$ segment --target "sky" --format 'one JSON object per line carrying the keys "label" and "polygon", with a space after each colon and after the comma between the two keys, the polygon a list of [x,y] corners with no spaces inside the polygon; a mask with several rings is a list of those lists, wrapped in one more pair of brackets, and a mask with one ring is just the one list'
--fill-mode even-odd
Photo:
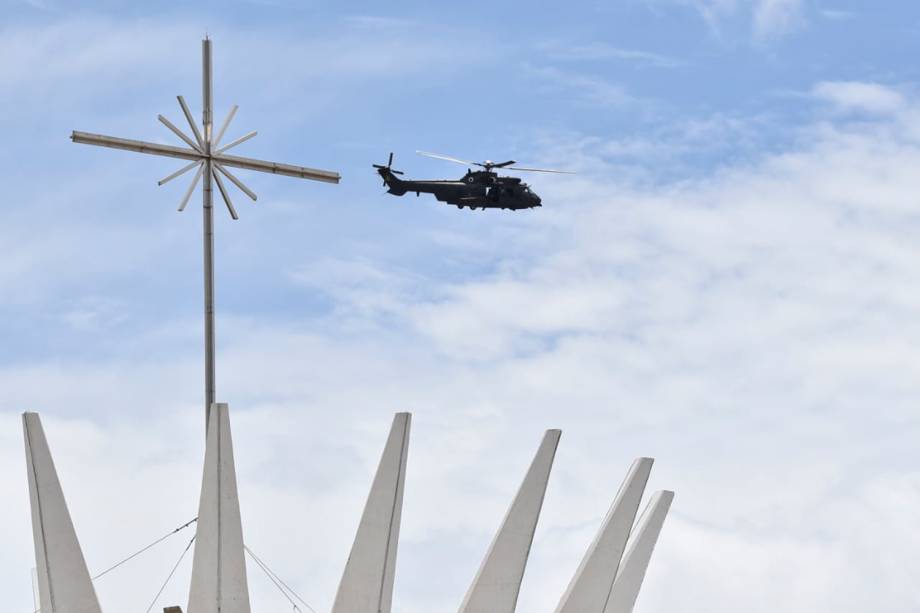
{"label": "sky", "polygon": [[[182,119],[175,94],[200,109],[200,38],[214,38],[216,117],[240,105],[229,136],[260,131],[238,154],[339,171],[339,186],[240,171],[259,202],[232,191],[240,221],[216,210],[218,399],[230,403],[246,543],[318,611],[329,609],[393,413],[414,412],[394,604],[403,613],[456,610],[546,428],[564,431],[517,609],[523,613],[553,611],[634,457],[657,458],[648,489],[676,491],[636,612],[915,613],[920,607],[920,456],[920,289],[920,124],[917,3],[832,0],[574,0],[550,9],[526,3],[157,2],[0,1],[0,60],[0,247],[0,588],[6,611],[32,612],[32,543],[20,413],[40,411],[90,570],[95,573],[195,516],[203,453],[200,202],[175,212],[189,179],[155,184],[181,165],[175,161],[70,143],[72,129],[177,144],[155,116]],[[465,167],[414,155],[416,150],[572,170],[576,175],[528,175],[544,207],[526,212],[459,210],[427,198],[387,196],[371,166],[395,152],[394,167],[420,178],[459,178]],[[191,536],[187,530],[95,583],[104,611],[144,611]],[[290,609],[255,565],[249,568],[254,611]],[[155,606],[186,605],[190,562],[187,557]]]}

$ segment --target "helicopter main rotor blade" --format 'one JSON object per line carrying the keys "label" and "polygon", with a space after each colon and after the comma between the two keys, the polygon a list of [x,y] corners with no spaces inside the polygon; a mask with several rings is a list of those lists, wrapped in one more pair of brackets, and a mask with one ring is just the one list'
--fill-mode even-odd
{"label": "helicopter main rotor blade", "polygon": [[503,168],[509,170],[532,172],[539,172],[561,174],[576,174],[576,172],[550,169],[519,167],[511,166],[517,162],[512,160],[500,163],[492,163],[491,161],[479,162],[464,160],[450,156],[422,151],[416,151],[417,154],[424,156],[453,162],[469,166],[473,165],[482,167],[488,170],[495,168]]}
{"label": "helicopter main rotor blade", "polygon": [[423,156],[450,161],[461,164],[466,165],[482,165],[480,163],[459,159],[454,157],[433,153],[426,152],[417,150],[416,153]]}
{"label": "helicopter main rotor blade", "polygon": [[509,166],[505,168],[508,170],[522,171],[531,172],[539,172],[561,174],[577,174],[573,171],[567,171],[551,169],[530,168]]}

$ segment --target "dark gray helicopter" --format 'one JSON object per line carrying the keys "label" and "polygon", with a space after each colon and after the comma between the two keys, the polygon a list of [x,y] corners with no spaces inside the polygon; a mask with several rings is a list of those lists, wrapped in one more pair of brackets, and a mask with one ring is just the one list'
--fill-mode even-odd
{"label": "dark gray helicopter", "polygon": [[403,172],[391,169],[394,153],[390,153],[387,165],[373,165],[381,177],[390,194],[401,196],[409,192],[434,194],[437,200],[463,208],[468,206],[471,210],[490,208],[509,209],[514,210],[541,207],[541,198],[517,177],[499,176],[493,169],[503,169],[519,171],[556,173],[561,174],[575,174],[570,172],[557,170],[514,167],[515,161],[511,160],[499,163],[490,161],[474,162],[438,154],[416,151],[420,155],[450,161],[470,166],[480,166],[483,170],[470,170],[459,180],[406,180],[398,178]]}

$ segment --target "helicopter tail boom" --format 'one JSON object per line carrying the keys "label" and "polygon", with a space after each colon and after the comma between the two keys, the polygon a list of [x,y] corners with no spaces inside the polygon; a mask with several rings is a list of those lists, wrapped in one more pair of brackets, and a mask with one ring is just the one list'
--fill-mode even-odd
{"label": "helicopter tail boom", "polygon": [[395,173],[387,167],[377,166],[377,171],[383,181],[384,186],[388,188],[388,193],[396,195],[404,195],[407,190],[403,185],[405,182],[397,177]]}
{"label": "helicopter tail boom", "polygon": [[[387,192],[394,195],[401,196],[405,194],[408,190],[403,185],[403,181],[390,174],[388,177],[384,177],[384,182],[387,188]],[[380,175],[383,175],[382,171]]]}

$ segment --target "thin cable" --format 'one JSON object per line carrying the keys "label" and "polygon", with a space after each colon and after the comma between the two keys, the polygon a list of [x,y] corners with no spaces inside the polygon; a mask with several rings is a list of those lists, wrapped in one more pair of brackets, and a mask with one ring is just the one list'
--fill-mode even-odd
{"label": "thin cable", "polygon": [[284,589],[272,575],[267,568],[267,567],[250,552],[249,553],[259,567],[288,601],[292,606],[294,611],[300,611],[297,605]]}
{"label": "thin cable", "polygon": [[316,613],[316,610],[300,596],[272,570],[268,567],[266,563],[259,558],[249,547],[244,545],[246,551],[264,571],[280,583],[292,595],[313,613]]}
{"label": "thin cable", "polygon": [[150,612],[156,603],[182,561],[185,555],[189,550],[194,542],[197,535],[194,535],[191,539],[183,551],[178,560],[172,569],[151,603],[146,610],[145,613],[150,613]]}
{"label": "thin cable", "polygon": [[[270,574],[270,578],[274,578],[277,582],[275,585],[279,583],[283,586],[306,607],[315,613],[316,611],[309,603],[302,598],[274,571],[260,558],[245,545],[243,546],[252,558],[260,566],[268,573]],[[297,606],[295,603],[294,607],[296,610]]]}
{"label": "thin cable", "polygon": [[145,552],[166,539],[184,529],[197,521],[197,517],[180,526],[157,540],[131,555],[98,574],[92,577],[93,581],[103,576],[118,567]]}

